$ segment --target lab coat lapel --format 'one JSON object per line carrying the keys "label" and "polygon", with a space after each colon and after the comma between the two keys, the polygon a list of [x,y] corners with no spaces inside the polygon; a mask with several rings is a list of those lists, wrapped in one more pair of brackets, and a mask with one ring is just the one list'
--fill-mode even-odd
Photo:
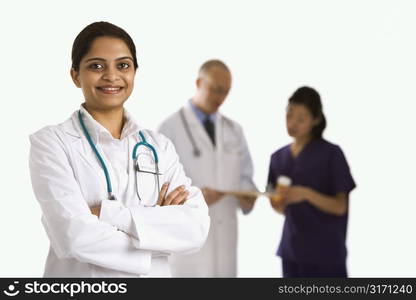
{"label": "lab coat lapel", "polygon": [[[223,118],[223,117],[218,111],[215,123],[216,132],[215,130],[216,142],[216,148],[217,150],[215,154],[216,160],[216,162],[223,166],[228,162],[223,159],[224,149],[224,141],[225,135],[224,137],[223,123],[224,125]],[[223,184],[227,179],[223,179],[222,168],[217,166],[216,171],[216,186],[218,186],[218,188],[223,189]]]}
{"label": "lab coat lapel", "polygon": [[[73,117],[64,124],[64,130],[67,135],[69,141],[72,141],[72,145],[71,149],[76,151],[77,157],[82,159],[77,161],[82,167],[86,167],[93,171],[96,176],[96,180],[100,185],[100,189],[107,190],[106,179],[102,168],[96,156],[84,135],[80,126],[76,121],[78,120]],[[98,150],[101,154],[108,168],[110,167],[104,154],[100,150],[98,145]],[[109,169],[110,177],[112,172]],[[114,181],[111,177],[112,182]]]}
{"label": "lab coat lapel", "polygon": [[220,154],[223,150],[223,146],[224,138],[223,133],[224,135],[223,128],[223,117],[218,111],[217,116],[215,122],[215,129],[216,144],[218,151],[217,150],[218,154],[216,155],[220,155]]}
{"label": "lab coat lapel", "polygon": [[[189,128],[191,132],[194,136],[195,142],[202,148],[201,151],[208,149],[212,151],[216,150],[210,139],[208,135],[208,134],[203,126],[196,116],[191,107],[191,104],[188,103],[184,108],[186,121],[188,122],[190,128]],[[216,133],[217,132],[217,128],[215,128]]]}

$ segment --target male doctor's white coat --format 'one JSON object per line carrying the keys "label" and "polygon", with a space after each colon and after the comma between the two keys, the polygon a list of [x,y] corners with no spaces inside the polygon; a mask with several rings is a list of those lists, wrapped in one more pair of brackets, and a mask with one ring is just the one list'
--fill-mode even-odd
{"label": "male doctor's white coat", "polygon": [[[108,131],[91,117],[87,111],[81,106],[84,122],[94,142],[101,153],[109,171],[113,189],[118,200],[107,200],[107,191],[104,173],[80,126],[77,111],[65,122],[56,126],[49,126],[31,135],[30,167],[33,189],[43,211],[42,221],[50,241],[50,248],[46,263],[44,277],[110,277],[171,276],[167,257],[173,253],[184,253],[196,251],[202,246],[207,236],[210,222],[207,207],[202,194],[198,188],[190,186],[191,182],[184,172],[172,143],[160,134],[146,130],[142,131],[148,142],[155,147],[159,157],[160,184],[170,181],[168,193],[179,185],[185,185],[190,192],[188,199],[183,205],[155,206],[158,195],[157,187],[153,174],[139,173],[139,190],[142,201],[138,200],[134,183],[134,171],[131,155],[134,145],[139,141],[138,132],[142,129],[134,122],[129,114],[125,111],[125,123],[120,140],[114,139]],[[155,168],[153,157],[148,148],[138,147],[140,169],[151,171]],[[99,219],[90,212],[90,207],[101,204],[101,211]]]}
{"label": "male doctor's white coat", "polygon": [[[197,147],[200,151],[200,157],[193,155],[194,149],[181,117],[180,111],[176,112],[160,125],[159,131],[171,139],[180,157],[186,173],[192,180],[193,184],[201,188],[206,187],[222,191],[239,190],[257,190],[252,178],[253,174],[253,167],[247,144],[241,126],[218,112],[215,122],[215,128],[216,146],[214,147],[206,131],[192,109],[190,102],[181,108]],[[238,200],[231,196],[224,196],[217,202],[209,206],[209,212],[211,223],[207,240],[200,251],[192,254],[184,255],[171,255],[169,259],[173,276],[182,277],[235,277],[237,272],[237,212],[240,206]]]}

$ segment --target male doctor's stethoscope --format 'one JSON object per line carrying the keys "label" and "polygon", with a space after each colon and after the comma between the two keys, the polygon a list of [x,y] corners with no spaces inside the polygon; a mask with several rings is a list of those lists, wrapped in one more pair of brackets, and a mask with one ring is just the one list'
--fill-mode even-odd
{"label": "male doctor's stethoscope", "polygon": [[[153,174],[156,178],[158,193],[158,198],[160,195],[160,186],[159,175],[160,177],[158,161],[159,162],[157,153],[154,147],[146,141],[142,131],[139,131],[139,136],[141,141],[136,144],[133,149],[132,156],[134,163],[135,176],[135,180],[136,194],[141,202],[141,199],[139,194],[138,181],[138,173],[141,172],[146,173]],[[109,200],[116,200],[116,198],[112,191],[112,187],[111,180],[109,174],[108,169],[102,157],[95,146],[89,133],[84,123],[81,111],[78,111],[78,117],[83,131],[92,149],[100,163],[104,172],[106,180],[108,197]],[[140,146],[147,148],[152,152],[155,164],[155,172],[141,170],[139,164],[137,151]]]}
{"label": "male doctor's stethoscope", "polygon": [[[201,151],[197,145],[194,138],[187,120],[186,119],[185,115],[184,108],[181,108],[179,112],[180,114],[181,120],[184,127],[187,135],[191,143],[193,149],[193,153],[194,157],[200,157],[201,155]],[[234,126],[232,122],[223,116],[222,119],[223,120],[223,124],[227,123],[229,127],[233,130],[234,128]]]}

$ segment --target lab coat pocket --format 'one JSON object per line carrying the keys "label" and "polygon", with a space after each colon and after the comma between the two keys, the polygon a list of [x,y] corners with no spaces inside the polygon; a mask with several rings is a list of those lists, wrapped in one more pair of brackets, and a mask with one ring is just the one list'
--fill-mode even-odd
{"label": "lab coat pocket", "polygon": [[233,139],[235,138],[230,138],[230,140],[226,141],[223,146],[224,152],[227,153],[233,153],[235,154],[239,152],[239,144],[238,140]]}

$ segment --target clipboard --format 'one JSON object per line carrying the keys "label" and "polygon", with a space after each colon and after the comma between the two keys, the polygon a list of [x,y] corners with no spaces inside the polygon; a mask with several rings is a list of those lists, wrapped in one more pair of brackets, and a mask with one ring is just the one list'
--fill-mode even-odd
{"label": "clipboard", "polygon": [[270,198],[273,196],[276,196],[276,193],[268,192],[262,192],[254,190],[233,190],[229,191],[219,191],[227,195],[246,197],[256,197],[264,196]]}

